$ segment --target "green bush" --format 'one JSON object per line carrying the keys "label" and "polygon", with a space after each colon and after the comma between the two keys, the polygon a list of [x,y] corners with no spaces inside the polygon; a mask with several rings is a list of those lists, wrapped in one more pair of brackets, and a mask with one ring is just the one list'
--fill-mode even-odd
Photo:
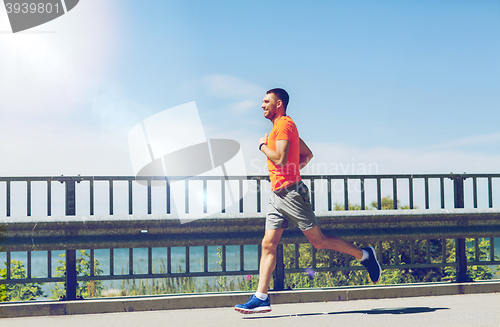
{"label": "green bush", "polygon": [[[473,265],[475,266],[467,266],[467,275],[470,280],[482,280],[493,279],[494,273],[490,267],[481,265],[481,266]],[[484,261],[493,259],[489,258],[490,250],[490,239],[478,239],[479,255],[479,260]],[[467,247],[466,252],[467,262],[475,261],[475,239],[466,238],[466,242],[472,245],[474,247]],[[445,270],[448,279],[456,279],[456,269],[453,267],[447,267]],[[455,257],[456,251],[454,247],[450,251],[450,256]],[[500,265],[495,269],[498,273],[500,270]],[[498,261],[499,257],[495,255],[495,259]]]}
{"label": "green bush", "polygon": [[[77,296],[84,298],[93,298],[100,297],[104,287],[102,281],[84,281],[79,283],[80,287],[77,288]],[[91,268],[90,253],[84,250],[76,250],[81,254],[81,258],[76,261],[76,268],[78,275],[86,276],[90,276]],[[63,282],[57,282],[51,290],[52,294],[51,299],[57,299],[65,295],[65,287]],[[62,259],[58,260],[59,266],[56,267],[56,277],[65,277],[66,267],[65,253],[63,253],[58,256]],[[98,276],[103,272],[100,268],[101,264],[98,260],[94,258],[94,276]]]}
{"label": "green bush", "polygon": [[[5,301],[27,301],[34,300],[39,297],[43,296],[43,292],[41,288],[42,283],[28,283],[24,284],[18,284],[6,285],[5,291],[6,289]],[[11,260],[11,279],[27,279],[26,271],[25,267],[21,261]],[[1,273],[4,278],[6,271]]]}
{"label": "green bush", "polygon": [[[0,284],[0,302],[2,302],[6,301],[6,284]],[[3,279],[7,278],[6,277],[6,269],[1,269],[0,272],[0,277]]]}

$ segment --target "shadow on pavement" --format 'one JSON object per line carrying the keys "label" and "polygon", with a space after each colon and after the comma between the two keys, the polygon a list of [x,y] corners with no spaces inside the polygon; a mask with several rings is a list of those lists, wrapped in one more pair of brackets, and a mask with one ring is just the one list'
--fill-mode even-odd
{"label": "shadow on pavement", "polygon": [[441,308],[419,307],[400,307],[398,308],[382,308],[367,310],[342,311],[338,312],[318,313],[307,313],[297,314],[266,316],[258,316],[244,317],[244,319],[260,319],[279,318],[290,317],[313,316],[329,315],[348,314],[368,314],[372,315],[389,314],[395,315],[425,313],[434,312],[438,310],[447,310],[450,308]]}

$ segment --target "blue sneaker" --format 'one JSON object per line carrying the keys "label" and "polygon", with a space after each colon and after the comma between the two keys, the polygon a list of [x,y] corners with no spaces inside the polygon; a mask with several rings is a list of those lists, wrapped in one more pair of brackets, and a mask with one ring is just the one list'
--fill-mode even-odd
{"label": "blue sneaker", "polygon": [[377,283],[379,280],[381,276],[381,269],[380,265],[377,260],[374,248],[372,247],[366,247],[368,248],[363,248],[363,250],[367,251],[369,255],[369,257],[361,262],[365,267],[366,268],[373,283]]}
{"label": "blue sneaker", "polygon": [[239,312],[244,314],[257,313],[261,313],[270,312],[271,310],[270,304],[269,297],[265,300],[261,300],[259,299],[254,295],[252,295],[250,299],[244,304],[238,304],[234,306],[235,310]]}

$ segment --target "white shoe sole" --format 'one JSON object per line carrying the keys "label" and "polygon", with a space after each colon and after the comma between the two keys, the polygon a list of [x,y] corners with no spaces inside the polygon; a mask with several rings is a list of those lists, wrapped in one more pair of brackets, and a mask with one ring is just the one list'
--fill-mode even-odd
{"label": "white shoe sole", "polygon": [[239,312],[244,314],[261,313],[266,313],[271,311],[271,307],[269,306],[265,306],[267,307],[261,307],[253,309],[247,309],[239,308],[235,307],[235,310]]}

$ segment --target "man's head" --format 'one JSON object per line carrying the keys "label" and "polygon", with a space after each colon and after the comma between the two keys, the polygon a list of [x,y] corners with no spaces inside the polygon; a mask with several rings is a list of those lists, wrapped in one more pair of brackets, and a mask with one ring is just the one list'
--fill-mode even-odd
{"label": "man's head", "polygon": [[270,90],[265,94],[275,94],[273,95],[277,98],[275,99],[282,101],[283,106],[285,110],[285,112],[289,102],[289,96],[287,92],[283,89],[279,88],[275,88]]}
{"label": "man's head", "polygon": [[267,91],[265,98],[264,97],[262,107],[264,110],[264,116],[268,119],[272,121],[277,117],[281,116],[286,115],[286,108],[288,104],[289,100],[289,95],[284,89],[276,88]]}

